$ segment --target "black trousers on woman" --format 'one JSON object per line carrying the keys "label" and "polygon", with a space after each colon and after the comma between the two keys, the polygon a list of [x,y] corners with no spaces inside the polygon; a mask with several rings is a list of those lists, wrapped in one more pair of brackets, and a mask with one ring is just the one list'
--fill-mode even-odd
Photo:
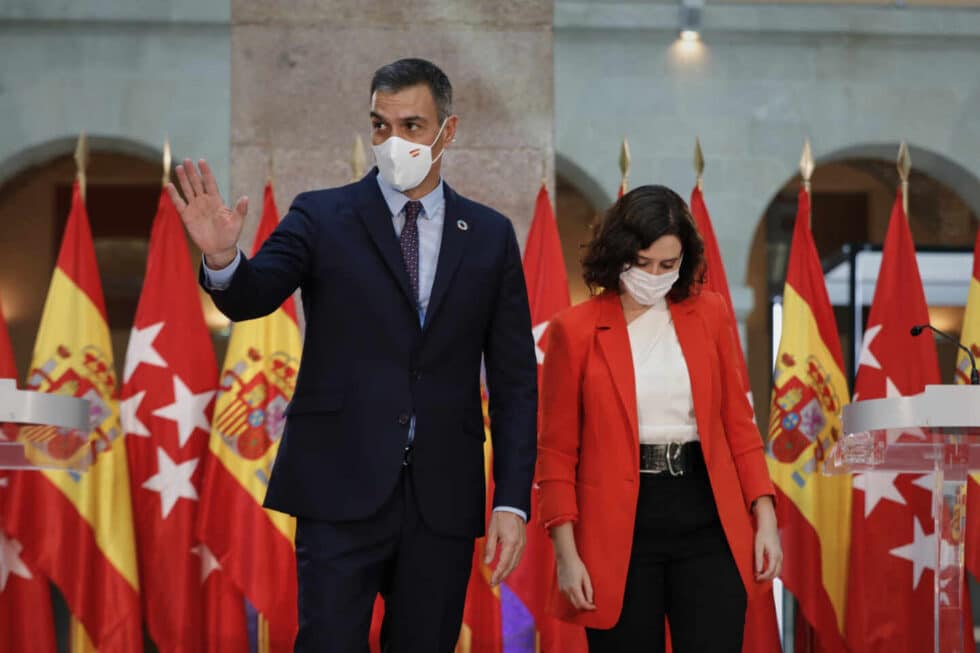
{"label": "black trousers on woman", "polygon": [[681,476],[642,473],[632,551],[628,570],[622,614],[616,625],[610,630],[586,629],[590,653],[662,653],[665,649],[665,615],[669,621],[674,653],[741,653],[746,606],[746,592],[722,528],[702,458],[698,448],[692,467]]}

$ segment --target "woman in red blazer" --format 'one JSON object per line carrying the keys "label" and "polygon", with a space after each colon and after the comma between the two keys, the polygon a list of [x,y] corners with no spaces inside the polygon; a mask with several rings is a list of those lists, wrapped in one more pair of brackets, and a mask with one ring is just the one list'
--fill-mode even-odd
{"label": "woman in red blazer", "polygon": [[541,383],[537,480],[540,486],[540,518],[552,534],[558,568],[550,598],[554,615],[587,628],[590,651],[664,651],[664,616],[669,617],[673,649],[678,653],[740,651],[747,595],[768,589],[782,562],[769,476],[760,437],[737,365],[735,325],[720,295],[700,288],[703,271],[703,246],[685,202],[663,186],[643,186],[625,195],[611,208],[599,226],[584,259],[585,278],[595,297],[558,315],[550,325]]}

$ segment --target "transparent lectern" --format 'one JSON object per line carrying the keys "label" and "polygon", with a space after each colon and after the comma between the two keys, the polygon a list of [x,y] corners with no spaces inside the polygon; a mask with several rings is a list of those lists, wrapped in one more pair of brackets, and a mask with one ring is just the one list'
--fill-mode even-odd
{"label": "transparent lectern", "polygon": [[843,407],[843,436],[830,451],[824,473],[835,474],[881,471],[908,473],[934,473],[933,512],[936,537],[936,566],[934,576],[934,650],[938,653],[963,653],[963,609],[965,588],[964,561],[967,485],[970,470],[980,470],[980,386],[935,385],[916,396],[860,401]]}
{"label": "transparent lectern", "polygon": [[19,390],[14,380],[0,379],[0,469],[56,469],[82,472],[92,463],[92,451],[88,442],[90,405],[88,400],[69,396]]}

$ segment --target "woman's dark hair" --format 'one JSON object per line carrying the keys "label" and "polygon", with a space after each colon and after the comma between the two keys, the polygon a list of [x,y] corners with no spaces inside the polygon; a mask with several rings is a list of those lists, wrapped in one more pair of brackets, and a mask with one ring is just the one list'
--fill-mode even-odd
{"label": "woman's dark hair", "polygon": [[610,207],[600,222],[595,225],[592,239],[588,244],[582,263],[584,280],[594,295],[604,289],[621,293],[619,277],[623,270],[636,263],[638,252],[649,247],[653,242],[666,235],[674,235],[681,241],[683,255],[679,277],[667,297],[672,301],[681,301],[698,292],[704,278],[704,251],[703,242],[688,207],[682,198],[669,188],[658,185],[647,185],[638,187],[626,194]]}

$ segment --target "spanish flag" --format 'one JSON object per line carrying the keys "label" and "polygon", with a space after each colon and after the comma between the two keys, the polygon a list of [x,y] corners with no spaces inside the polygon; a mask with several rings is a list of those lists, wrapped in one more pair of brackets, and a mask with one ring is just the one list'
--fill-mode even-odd
{"label": "spanish flag", "polygon": [[844,372],[838,333],[825,284],[823,272],[810,229],[810,199],[806,189],[801,189],[783,298],[783,325],[774,378],[767,450],[769,470],[777,492],[777,510],[786,555],[782,575],[786,587],[797,597],[803,617],[813,627],[822,651],[844,651],[844,624],[851,502],[850,476],[822,476],[825,456],[841,435],[841,411],[849,396]]}
{"label": "spanish flag", "polygon": [[[295,548],[295,518],[261,508],[285,422],[285,410],[294,390],[301,354],[301,338],[294,298],[290,297],[272,315],[236,324],[231,335],[220,380],[206,462],[198,516],[198,535],[223,569],[259,613],[258,644],[259,653],[292,651],[298,626]],[[263,212],[253,246],[253,256],[279,223],[271,182],[265,187]]]}
{"label": "spanish flag", "polygon": [[55,464],[70,462],[87,468],[83,471],[51,471],[16,475],[7,498],[6,526],[23,544],[31,565],[58,585],[72,613],[72,651],[97,650],[106,653],[142,650],[138,576],[129,487],[128,463],[119,421],[118,388],[102,291],[88,218],[78,182],[73,188],[71,210],[41,320],[27,385],[30,389],[85,398],[90,402],[90,431],[86,433],[51,430],[28,443],[28,455],[35,461]]}
{"label": "spanish flag", "polygon": [[[980,358],[980,232],[978,232],[975,248],[972,277],[970,282],[966,309],[961,337],[961,344],[970,349],[976,358]],[[966,566],[974,576],[980,576],[980,473],[972,474],[968,484],[967,528],[966,542]],[[957,362],[956,379],[958,383],[969,383],[971,367],[969,357],[961,351]]]}

